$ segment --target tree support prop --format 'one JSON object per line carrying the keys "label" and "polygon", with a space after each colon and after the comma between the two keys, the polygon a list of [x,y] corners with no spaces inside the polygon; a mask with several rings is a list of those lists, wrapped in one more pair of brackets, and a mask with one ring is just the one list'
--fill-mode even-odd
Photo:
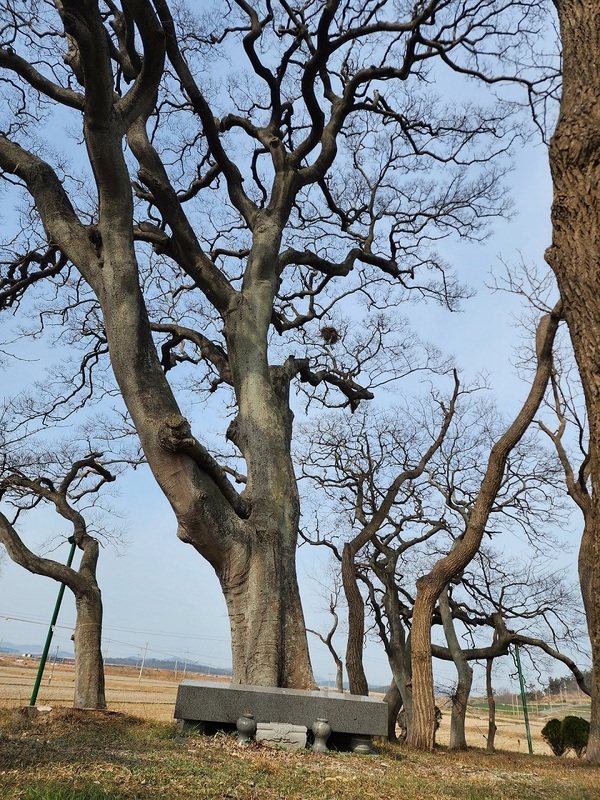
{"label": "tree support prop", "polygon": [[[49,627],[38,670],[29,705],[31,707],[35,706],[52,639],[65,590],[65,583],[61,583],[58,594],[54,610]],[[66,564],[67,567],[71,567],[75,552],[76,546],[76,542],[74,538],[70,536],[69,540],[71,547]]]}

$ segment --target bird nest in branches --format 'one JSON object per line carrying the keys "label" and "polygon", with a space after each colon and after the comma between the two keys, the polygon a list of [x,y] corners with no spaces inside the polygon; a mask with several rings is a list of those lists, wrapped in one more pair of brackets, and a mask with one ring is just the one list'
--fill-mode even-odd
{"label": "bird nest in branches", "polygon": [[320,333],[323,340],[327,345],[334,345],[339,341],[340,337],[339,331],[335,327],[331,326],[324,326],[320,329]]}

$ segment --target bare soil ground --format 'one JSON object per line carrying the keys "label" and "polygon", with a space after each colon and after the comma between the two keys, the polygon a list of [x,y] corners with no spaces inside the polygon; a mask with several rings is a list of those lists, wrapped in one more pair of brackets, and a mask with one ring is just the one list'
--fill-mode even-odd
{"label": "bare soil ground", "polygon": [[[108,709],[155,721],[168,722],[173,721],[173,712],[178,683],[184,678],[183,672],[149,669],[139,670],[126,667],[108,665],[106,669],[106,692]],[[38,660],[2,654],[0,658],[0,708],[12,708],[28,705],[38,668]],[[39,691],[37,701],[37,706],[68,707],[72,704],[74,680],[73,664],[59,662],[47,665]],[[527,753],[527,739],[522,716],[499,712],[497,720],[496,748],[503,750]],[[550,716],[563,716],[567,713],[580,713],[573,704],[571,711],[567,706],[559,712],[550,712],[546,709],[534,710],[529,714],[534,753],[550,755],[551,752],[541,737],[541,729]],[[467,718],[467,738],[470,746],[485,748],[487,731],[487,711],[473,708]],[[437,739],[441,745],[448,743],[450,717],[450,707],[441,700],[440,705],[443,715]],[[193,673],[184,677],[206,680],[220,680],[215,677]]]}

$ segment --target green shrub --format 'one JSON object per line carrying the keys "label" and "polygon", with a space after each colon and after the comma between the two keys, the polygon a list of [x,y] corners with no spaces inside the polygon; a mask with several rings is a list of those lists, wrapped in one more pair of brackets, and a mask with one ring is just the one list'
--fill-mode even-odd
{"label": "green shrub", "polygon": [[545,726],[541,729],[541,734],[553,752],[557,756],[561,756],[566,752],[567,748],[564,740],[561,720],[554,718],[547,722]]}
{"label": "green shrub", "polygon": [[569,748],[574,750],[579,759],[585,751],[589,740],[590,723],[586,719],[574,716],[567,716],[562,720],[561,727],[562,736],[566,748]]}
{"label": "green shrub", "polygon": [[555,755],[562,756],[567,750],[572,749],[580,759],[586,749],[589,736],[590,724],[586,719],[574,716],[566,716],[562,721],[555,718],[548,721],[541,731],[543,737]]}

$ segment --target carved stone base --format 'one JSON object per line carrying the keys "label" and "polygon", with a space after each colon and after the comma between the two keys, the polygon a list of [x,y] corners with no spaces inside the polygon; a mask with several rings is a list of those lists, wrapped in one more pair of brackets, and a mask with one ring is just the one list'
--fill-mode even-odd
{"label": "carved stone base", "polygon": [[276,747],[280,747],[287,750],[305,749],[307,740],[307,728],[303,726],[284,723],[272,723],[258,723],[256,735],[256,740]]}

